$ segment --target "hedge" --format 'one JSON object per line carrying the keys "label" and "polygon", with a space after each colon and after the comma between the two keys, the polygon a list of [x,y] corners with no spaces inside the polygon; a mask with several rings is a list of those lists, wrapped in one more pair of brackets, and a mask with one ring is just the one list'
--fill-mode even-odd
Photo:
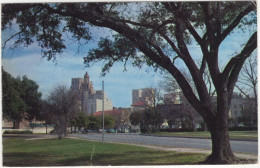
{"label": "hedge", "polygon": [[19,130],[11,131],[7,130],[2,134],[32,134],[33,132],[29,130],[21,131],[17,131]]}
{"label": "hedge", "polygon": [[229,131],[249,131],[258,130],[258,128],[256,127],[229,127]]}
{"label": "hedge", "polygon": [[160,132],[194,132],[194,130],[193,129],[185,128],[169,128],[167,129],[160,129]]}

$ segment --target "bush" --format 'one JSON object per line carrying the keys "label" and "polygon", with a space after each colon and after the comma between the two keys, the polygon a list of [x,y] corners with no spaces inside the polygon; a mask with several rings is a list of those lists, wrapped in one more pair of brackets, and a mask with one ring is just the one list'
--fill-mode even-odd
{"label": "bush", "polygon": [[204,128],[197,128],[197,131],[200,132],[204,131]]}
{"label": "bush", "polygon": [[51,134],[56,134],[56,131],[54,129],[49,132]]}
{"label": "bush", "polygon": [[170,128],[166,129],[160,129],[161,132],[194,132],[194,130],[190,128]]}
{"label": "bush", "polygon": [[140,129],[141,133],[148,133],[149,131],[149,130],[146,126],[142,126]]}
{"label": "bush", "polygon": [[258,130],[258,128],[256,127],[229,127],[229,131],[249,131]]}
{"label": "bush", "polygon": [[11,130],[7,130],[2,134],[32,134],[33,132],[29,130],[21,131],[16,130],[12,131]]}

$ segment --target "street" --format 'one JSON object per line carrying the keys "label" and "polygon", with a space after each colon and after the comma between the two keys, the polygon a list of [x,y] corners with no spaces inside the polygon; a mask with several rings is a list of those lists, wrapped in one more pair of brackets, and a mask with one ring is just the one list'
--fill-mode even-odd
{"label": "street", "polygon": [[[169,137],[147,136],[133,133],[133,134],[129,133],[125,134],[117,133],[119,134],[105,134],[104,137],[104,141],[107,142],[111,142],[132,143],[138,144],[153,145],[157,145],[166,146],[177,147],[190,148],[207,149],[211,149],[211,139],[205,139],[189,138]],[[254,141],[242,141],[230,140],[232,150],[235,152],[245,152],[249,153],[258,154],[258,142]],[[92,134],[72,134],[72,136],[88,139],[95,140],[102,140],[102,134],[96,134],[90,133]]]}

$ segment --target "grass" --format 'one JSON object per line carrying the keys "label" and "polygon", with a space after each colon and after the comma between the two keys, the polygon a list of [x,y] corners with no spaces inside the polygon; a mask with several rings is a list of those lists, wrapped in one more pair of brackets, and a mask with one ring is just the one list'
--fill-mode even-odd
{"label": "grass", "polygon": [[114,165],[112,166],[121,165],[170,165],[193,164],[197,164],[202,161],[204,161],[207,155],[203,154],[183,153],[171,152],[155,150],[147,148],[130,145],[125,145],[109,143],[94,142],[85,140],[73,139],[64,139],[60,140],[56,139],[28,140],[24,137],[10,137],[8,138],[3,138],[3,165],[6,166],[66,166],[101,165]]}
{"label": "grass", "polygon": [[[211,139],[210,134],[207,130],[207,132],[158,132],[153,134],[153,135],[164,136],[171,136],[188,137],[204,138]],[[258,140],[258,136],[257,131],[229,131],[229,135],[231,140]]]}

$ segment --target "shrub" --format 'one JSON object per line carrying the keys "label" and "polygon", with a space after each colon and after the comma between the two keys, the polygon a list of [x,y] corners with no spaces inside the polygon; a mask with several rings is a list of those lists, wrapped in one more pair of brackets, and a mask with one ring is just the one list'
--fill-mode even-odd
{"label": "shrub", "polygon": [[170,128],[166,129],[160,129],[161,132],[194,132],[194,130],[190,128]]}
{"label": "shrub", "polygon": [[2,134],[32,134],[33,132],[29,130],[21,131],[17,130],[11,131],[13,130],[7,130]]}
{"label": "shrub", "polygon": [[55,129],[52,130],[48,133],[52,134],[56,134],[56,133]]}
{"label": "shrub", "polygon": [[258,130],[257,127],[229,127],[229,131],[249,131]]}

